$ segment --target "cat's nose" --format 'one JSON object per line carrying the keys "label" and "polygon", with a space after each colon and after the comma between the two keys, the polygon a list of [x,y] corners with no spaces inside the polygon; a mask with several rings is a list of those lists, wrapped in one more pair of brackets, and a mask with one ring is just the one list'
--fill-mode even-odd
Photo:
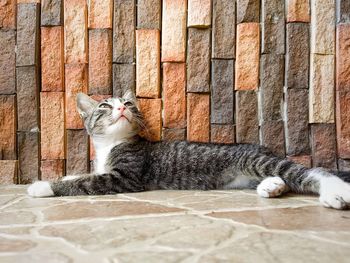
{"label": "cat's nose", "polygon": [[117,110],[122,112],[127,108],[123,106],[124,107],[118,107]]}

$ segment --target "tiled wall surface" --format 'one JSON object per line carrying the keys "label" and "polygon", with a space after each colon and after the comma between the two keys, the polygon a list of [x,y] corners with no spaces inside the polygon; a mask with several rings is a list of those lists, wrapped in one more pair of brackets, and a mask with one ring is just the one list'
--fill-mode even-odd
{"label": "tiled wall surface", "polygon": [[149,129],[143,135],[152,140],[186,139],[192,141],[234,143],[259,143],[272,149],[277,155],[284,156],[308,166],[322,166],[333,169],[350,170],[350,0],[125,0],[3,0],[0,7],[0,183],[28,183],[38,179],[55,179],[68,174],[89,172],[94,153],[76,110],[75,97],[78,92],[85,92],[97,99],[121,95],[127,88],[135,90]]}

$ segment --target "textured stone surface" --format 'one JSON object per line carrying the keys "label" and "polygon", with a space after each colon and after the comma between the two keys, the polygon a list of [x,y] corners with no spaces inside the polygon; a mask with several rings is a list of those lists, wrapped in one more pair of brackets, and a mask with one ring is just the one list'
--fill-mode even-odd
{"label": "textured stone surface", "polygon": [[18,161],[16,160],[0,160],[0,185],[10,184],[17,183],[17,173]]}
{"label": "textured stone surface", "polygon": [[262,45],[261,50],[262,48],[262,53],[268,53],[285,54],[285,8],[284,1],[276,0],[263,0],[262,7]]}
{"label": "textured stone surface", "polygon": [[83,64],[65,64],[65,85],[66,83],[65,92],[65,97],[66,129],[79,129],[84,128],[83,123],[77,111],[76,102],[76,97],[77,93],[82,92],[86,94],[87,90],[88,72],[87,65]]}
{"label": "textured stone surface", "polygon": [[162,117],[161,115],[162,103],[161,99],[138,99],[139,107],[142,114],[143,114],[146,127],[146,129],[139,134],[143,137],[144,137],[149,140],[154,141],[158,141],[161,139],[162,125]]}
{"label": "textured stone surface", "polygon": [[292,161],[296,163],[300,164],[308,168],[311,168],[312,164],[312,157],[309,155],[300,155],[298,156],[288,156],[287,158]]}
{"label": "textured stone surface", "polygon": [[237,91],[236,94],[236,139],[237,143],[252,143],[259,144],[259,134],[258,111],[258,102],[257,93],[254,91]]}
{"label": "textured stone surface", "polygon": [[340,91],[336,93],[336,118],[337,136],[338,154],[340,158],[350,159],[350,91]]}
{"label": "textured stone surface", "polygon": [[345,171],[350,172],[350,160],[338,159],[338,169],[341,171]]}
{"label": "textured stone surface", "polygon": [[15,0],[3,0],[0,6],[0,28],[9,29],[9,28],[14,29],[16,28],[16,7],[17,1]]}
{"label": "textured stone surface", "polygon": [[63,177],[65,173],[65,160],[42,160],[41,163],[41,180],[49,181],[53,181],[59,179]]}
{"label": "textured stone surface", "polygon": [[288,23],[286,26],[287,33],[286,46],[286,69],[285,73],[286,79],[286,86],[289,88],[308,88],[309,86],[309,25],[304,23]]}
{"label": "textured stone surface", "polygon": [[335,27],[335,0],[311,0],[311,28],[311,52],[321,54],[334,54],[335,38],[334,39]]}
{"label": "textured stone surface", "polygon": [[286,106],[286,124],[285,128],[286,140],[286,151],[288,155],[302,155],[310,153],[309,140],[308,117],[308,90],[304,89],[288,89],[285,95]]}
{"label": "textured stone surface", "polygon": [[62,17],[63,1],[61,0],[41,0],[41,25],[44,26],[55,26],[62,25]]}
{"label": "textured stone surface", "polygon": [[160,32],[157,30],[137,30],[136,33],[136,95],[141,97],[154,98],[158,98],[160,91]]}
{"label": "textured stone surface", "polygon": [[16,44],[17,48],[16,57],[16,66],[35,65],[38,63],[39,49],[39,23],[40,19],[39,10],[39,5],[36,3],[29,3],[27,4],[18,4],[17,9],[17,40]]}
{"label": "textured stone surface", "polygon": [[0,153],[0,159],[13,160],[17,159],[16,156],[16,118],[15,99],[15,95],[0,95]]}
{"label": "textured stone surface", "polygon": [[[337,26],[337,34],[336,39],[337,37],[336,56],[336,89],[341,91],[346,90],[350,91],[350,24],[341,24]],[[350,13],[350,6],[349,11]]]}
{"label": "textured stone surface", "polygon": [[312,124],[311,127],[312,156],[312,158],[314,167],[322,167],[331,169],[336,170],[337,168],[336,153],[336,149],[335,124]]}
{"label": "textured stone surface", "polygon": [[127,90],[131,90],[135,93],[135,65],[133,64],[113,64],[113,96],[122,96]]}
{"label": "textured stone surface", "polygon": [[220,58],[231,59],[235,57],[235,5],[234,1],[224,0],[213,0],[213,15],[212,38],[212,58]]}
{"label": "textured stone surface", "polygon": [[237,23],[250,22],[259,22],[260,17],[259,9],[260,11],[260,1],[258,0],[237,0]]}
{"label": "textured stone surface", "polygon": [[211,24],[211,0],[188,0],[188,16],[187,23],[188,27],[209,27]]}
{"label": "textured stone surface", "polygon": [[67,130],[67,153],[66,168],[66,172],[68,175],[73,174],[78,174],[87,173],[89,169],[89,149],[88,136],[85,130]]}
{"label": "textured stone surface", "polygon": [[[160,29],[161,25],[161,0],[139,0],[137,4],[137,28],[140,29]],[[163,6],[166,4],[164,0],[163,5]]]}
{"label": "textured stone surface", "polygon": [[210,135],[210,118],[209,120],[210,112],[210,96],[206,94],[187,93],[187,140],[191,141],[208,142]]}
{"label": "textured stone surface", "polygon": [[337,4],[337,10],[336,8],[337,16],[337,22],[340,23],[349,23],[350,21],[350,2],[347,0],[336,0]]}
{"label": "textured stone surface", "polygon": [[63,40],[63,29],[60,25],[56,27],[42,27],[41,30],[41,91],[64,91],[64,63]]}
{"label": "textured stone surface", "polygon": [[262,135],[261,144],[271,150],[274,154],[278,156],[283,157],[285,156],[285,147],[284,128],[284,124],[282,120],[280,121],[264,121],[261,126],[261,131]]}
{"label": "textured stone surface", "polygon": [[214,143],[235,143],[235,130],[234,125],[218,125],[212,124],[211,127],[211,132],[210,141]]}
{"label": "textured stone surface", "polygon": [[38,71],[35,66],[29,66],[27,67],[18,67],[16,72],[17,76],[17,130],[22,131],[39,131],[39,88],[39,80]]}
{"label": "textured stone surface", "polygon": [[[16,60],[15,48],[16,44],[16,34],[14,30],[8,30],[0,29],[0,47],[1,45],[0,54],[0,94],[14,94],[16,91],[16,78],[15,74]],[[1,6],[0,8],[0,15],[1,13]]]}
{"label": "textured stone surface", "polygon": [[163,102],[164,100],[163,119],[164,123],[163,126],[167,128],[184,128],[186,125],[186,63],[164,63],[163,66]]}
{"label": "textured stone surface", "polygon": [[260,84],[261,105],[262,119],[267,121],[274,120],[278,120],[282,119],[283,103],[283,90],[284,80],[283,76],[284,70],[284,55],[267,54],[263,54],[261,57]]}
{"label": "textured stone surface", "polygon": [[90,0],[89,3],[89,28],[112,28],[112,24],[113,0]]}
{"label": "textured stone surface", "polygon": [[65,56],[65,63],[87,63],[88,58],[87,57],[88,52],[87,39],[87,5],[85,0],[64,0],[64,34]]}
{"label": "textured stone surface", "polygon": [[210,78],[209,74],[210,70],[210,29],[202,29],[188,28],[188,39],[187,62],[187,92],[209,92],[210,87],[209,86]]}
{"label": "textured stone surface", "polygon": [[325,55],[311,54],[310,71],[310,82],[309,105],[309,123],[334,123],[334,55]]}
{"label": "textured stone surface", "polygon": [[45,160],[48,159],[64,159],[65,155],[64,150],[65,139],[64,112],[64,93],[60,92],[40,92],[41,106],[41,159]]}
{"label": "textured stone surface", "polygon": [[114,9],[113,32],[113,62],[122,63],[130,63],[134,62],[135,50],[134,52],[135,40],[135,0],[114,0]]}
{"label": "textured stone surface", "polygon": [[212,74],[211,79],[212,83],[211,102],[211,123],[224,124],[233,124],[234,92],[234,60],[212,60]]}
{"label": "textured stone surface", "polygon": [[172,141],[181,140],[181,141],[186,139],[186,129],[163,129],[162,140],[168,141]]}
{"label": "textured stone surface", "polygon": [[112,31],[109,29],[94,29],[89,31],[89,94],[112,94]]}
{"label": "textured stone surface", "polygon": [[311,0],[290,0],[286,2],[287,6],[287,22],[310,22],[310,12],[309,1]]}
{"label": "textured stone surface", "polygon": [[259,49],[260,51],[259,42],[260,29],[259,23],[245,23],[237,25],[237,44],[236,55],[235,86],[236,90],[253,90],[258,88],[259,76]]}
{"label": "textured stone surface", "polygon": [[24,184],[31,183],[39,179],[40,156],[39,143],[40,145],[39,138],[39,132],[17,132],[17,138],[18,158],[20,166],[18,172],[19,183]]}
{"label": "textured stone surface", "polygon": [[162,32],[162,62],[185,62],[186,40],[186,0],[164,0],[163,3],[163,9]]}

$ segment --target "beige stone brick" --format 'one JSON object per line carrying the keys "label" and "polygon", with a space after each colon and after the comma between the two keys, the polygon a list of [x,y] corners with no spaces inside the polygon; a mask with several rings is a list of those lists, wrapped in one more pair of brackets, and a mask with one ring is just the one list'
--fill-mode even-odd
{"label": "beige stone brick", "polygon": [[18,161],[16,160],[0,160],[0,185],[4,185],[17,183],[17,171]]}
{"label": "beige stone brick", "polygon": [[187,140],[192,141],[209,142],[210,119],[209,114],[210,116],[210,97],[208,94],[204,94],[188,93],[187,96]]}
{"label": "beige stone brick", "polygon": [[310,22],[310,13],[309,0],[288,0],[287,2],[286,0],[287,14],[287,22]]}
{"label": "beige stone brick", "polygon": [[211,24],[211,0],[188,0],[188,27],[209,27]]}
{"label": "beige stone brick", "polygon": [[138,99],[139,106],[140,110],[143,115],[146,127],[146,129],[139,133],[141,134],[139,135],[151,141],[159,141],[161,138],[162,124],[161,113],[162,107],[162,103],[161,99]]}
{"label": "beige stone brick", "polygon": [[90,0],[89,3],[89,28],[112,28],[112,20],[113,4],[113,0]]}

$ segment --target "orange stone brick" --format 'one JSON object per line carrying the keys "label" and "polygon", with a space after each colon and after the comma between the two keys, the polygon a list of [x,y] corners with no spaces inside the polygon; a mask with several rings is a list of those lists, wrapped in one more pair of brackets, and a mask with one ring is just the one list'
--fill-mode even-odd
{"label": "orange stone brick", "polygon": [[286,0],[287,10],[287,22],[310,22],[310,13],[309,0],[288,0],[287,2]]}
{"label": "orange stone brick", "polygon": [[51,159],[65,159],[65,137],[64,114],[64,92],[40,92],[41,104],[41,156],[42,160]]}
{"label": "orange stone brick", "polygon": [[60,25],[56,27],[41,27],[41,61],[42,91],[64,91],[64,79],[63,75],[64,67],[63,40],[63,29]]}
{"label": "orange stone brick", "polygon": [[0,185],[12,184],[17,183],[17,171],[18,161],[16,160],[0,160]]}
{"label": "orange stone brick", "polygon": [[188,0],[188,27],[209,27],[211,24],[211,0]]}
{"label": "orange stone brick", "polygon": [[17,1],[15,0],[7,0],[0,2],[0,28],[9,29],[15,29],[16,27],[16,7]]}
{"label": "orange stone brick", "polygon": [[65,63],[87,63],[87,13],[87,9],[86,0],[64,0],[64,33],[65,55]]}
{"label": "orange stone brick", "polygon": [[89,28],[112,28],[112,21],[113,1],[111,0],[90,0],[89,3]]}
{"label": "orange stone brick", "polygon": [[16,152],[16,120],[15,99],[15,95],[0,95],[0,159],[11,160],[17,159]]}
{"label": "orange stone brick", "polygon": [[158,98],[160,91],[160,35],[159,30],[149,30],[143,29],[136,31],[136,95],[140,97],[151,98]]}
{"label": "orange stone brick", "polygon": [[345,159],[350,159],[350,91],[337,91],[336,94],[336,134],[338,150],[338,157]]}
{"label": "orange stone brick", "polygon": [[164,127],[169,128],[184,128],[186,125],[186,63],[163,63],[163,87],[164,109]]}
{"label": "orange stone brick", "polygon": [[161,139],[162,125],[161,113],[162,109],[162,104],[161,99],[138,99],[139,108],[141,112],[143,115],[146,127],[146,129],[140,132],[140,136],[145,138],[151,141],[158,141]]}
{"label": "orange stone brick", "polygon": [[39,3],[42,1],[40,0],[17,0],[18,5],[20,3]]}
{"label": "orange stone brick", "polygon": [[62,160],[58,159],[56,160],[42,160],[41,163],[41,180],[46,181],[52,181],[57,180],[61,178],[65,175],[65,160]]}
{"label": "orange stone brick", "polygon": [[209,142],[210,118],[210,97],[208,94],[204,94],[188,93],[187,96],[187,140],[192,141],[205,142]]}
{"label": "orange stone brick", "polygon": [[162,62],[185,62],[186,38],[186,0],[164,0],[163,3],[163,9],[162,32]]}
{"label": "orange stone brick", "polygon": [[337,27],[337,31],[336,62],[336,89],[340,91],[344,91],[345,90],[350,91],[350,24],[339,24]]}
{"label": "orange stone brick", "polygon": [[236,75],[235,80],[235,90],[254,90],[258,88],[259,80],[259,62],[260,40],[260,28],[259,23],[242,23],[237,26],[237,43],[236,60],[235,71]]}
{"label": "orange stone brick", "polygon": [[212,124],[211,129],[211,142],[216,143],[227,143],[225,144],[235,143],[235,129],[234,125],[218,125]]}
{"label": "orange stone brick", "polygon": [[310,155],[302,155],[298,156],[289,156],[286,158],[294,162],[302,165],[308,168],[311,168],[312,166],[312,159]]}

